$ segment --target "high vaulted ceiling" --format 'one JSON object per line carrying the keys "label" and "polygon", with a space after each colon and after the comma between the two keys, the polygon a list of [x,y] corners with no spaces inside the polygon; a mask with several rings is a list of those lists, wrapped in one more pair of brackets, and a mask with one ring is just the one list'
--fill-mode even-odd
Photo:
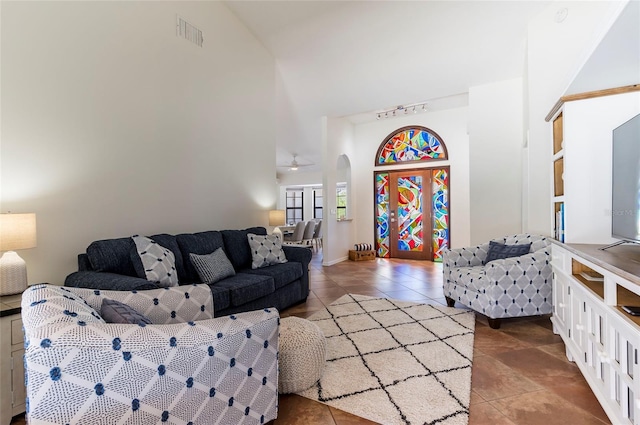
{"label": "high vaulted ceiling", "polygon": [[375,120],[375,112],[401,105],[428,101],[431,109],[465,103],[468,87],[523,76],[528,22],[552,2],[545,1],[226,1],[228,6],[275,57],[279,81],[278,96],[277,162],[281,165],[291,162],[294,153],[299,163],[316,163],[305,170],[317,170],[321,160],[320,147],[320,117],[325,116],[348,116],[355,122]]}

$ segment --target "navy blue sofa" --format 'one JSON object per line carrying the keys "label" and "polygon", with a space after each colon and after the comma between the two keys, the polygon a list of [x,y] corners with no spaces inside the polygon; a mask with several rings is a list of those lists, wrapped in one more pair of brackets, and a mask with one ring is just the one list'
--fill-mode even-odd
{"label": "navy blue sofa", "polygon": [[[254,227],[249,229],[239,230],[207,231],[198,233],[174,235],[160,234],[149,237],[174,252],[180,285],[201,283],[198,275],[190,260],[189,253],[208,254],[222,247],[236,271],[235,275],[209,285],[212,292],[214,303],[214,313],[216,317],[268,307],[275,307],[280,310],[306,300],[309,292],[309,280],[308,269],[312,254],[310,249],[304,247],[282,246],[288,262],[257,269],[251,269],[252,257],[247,237],[248,233],[267,235],[265,227]],[[95,241],[88,246],[86,252],[78,256],[78,271],[67,276],[64,286],[109,290],[120,290],[127,291],[159,288],[157,284],[140,277],[144,272],[133,241],[130,237]]]}

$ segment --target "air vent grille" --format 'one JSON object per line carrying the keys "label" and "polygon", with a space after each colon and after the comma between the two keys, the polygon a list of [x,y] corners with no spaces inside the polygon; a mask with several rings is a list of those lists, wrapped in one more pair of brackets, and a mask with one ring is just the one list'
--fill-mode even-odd
{"label": "air vent grille", "polygon": [[202,31],[193,25],[188,22],[183,18],[177,15],[176,29],[177,33],[176,34],[177,36],[185,39],[195,44],[201,48],[203,44],[203,35]]}

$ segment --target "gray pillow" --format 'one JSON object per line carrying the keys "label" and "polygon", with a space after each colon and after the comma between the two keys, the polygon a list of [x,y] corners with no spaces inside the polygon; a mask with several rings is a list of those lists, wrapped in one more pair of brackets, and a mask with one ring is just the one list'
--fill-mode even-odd
{"label": "gray pillow", "polygon": [[531,243],[518,245],[507,245],[499,243],[494,241],[490,241],[490,246],[485,260],[485,264],[498,259],[517,257],[527,254],[530,251]]}
{"label": "gray pillow", "polygon": [[255,269],[281,263],[285,263],[288,261],[282,248],[282,243],[280,239],[277,235],[266,235],[266,236],[249,233],[247,236],[249,244],[251,248],[252,258],[252,269]]}
{"label": "gray pillow", "polygon": [[102,302],[100,313],[102,317],[107,323],[130,324],[152,324],[152,322],[146,317],[135,310],[131,307],[125,304],[115,300],[105,298]]}
{"label": "gray pillow", "polygon": [[177,271],[175,265],[175,256],[172,251],[160,245],[150,238],[137,235],[131,236],[136,246],[136,249],[143,266],[147,280],[157,282],[160,287],[169,287],[178,286],[178,280]]}
{"label": "gray pillow", "polygon": [[222,248],[218,248],[212,253],[204,255],[200,255],[192,253],[189,254],[192,263],[203,283],[214,283],[227,277],[235,275],[235,271],[231,263]]}

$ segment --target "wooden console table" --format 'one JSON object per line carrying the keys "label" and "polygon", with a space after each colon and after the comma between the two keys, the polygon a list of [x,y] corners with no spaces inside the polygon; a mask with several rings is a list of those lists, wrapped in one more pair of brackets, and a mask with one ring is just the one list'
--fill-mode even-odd
{"label": "wooden console table", "polygon": [[24,365],[23,359],[24,353],[23,332],[21,318],[21,294],[0,297],[0,424],[9,425],[13,416],[20,414],[25,412],[26,400]]}

